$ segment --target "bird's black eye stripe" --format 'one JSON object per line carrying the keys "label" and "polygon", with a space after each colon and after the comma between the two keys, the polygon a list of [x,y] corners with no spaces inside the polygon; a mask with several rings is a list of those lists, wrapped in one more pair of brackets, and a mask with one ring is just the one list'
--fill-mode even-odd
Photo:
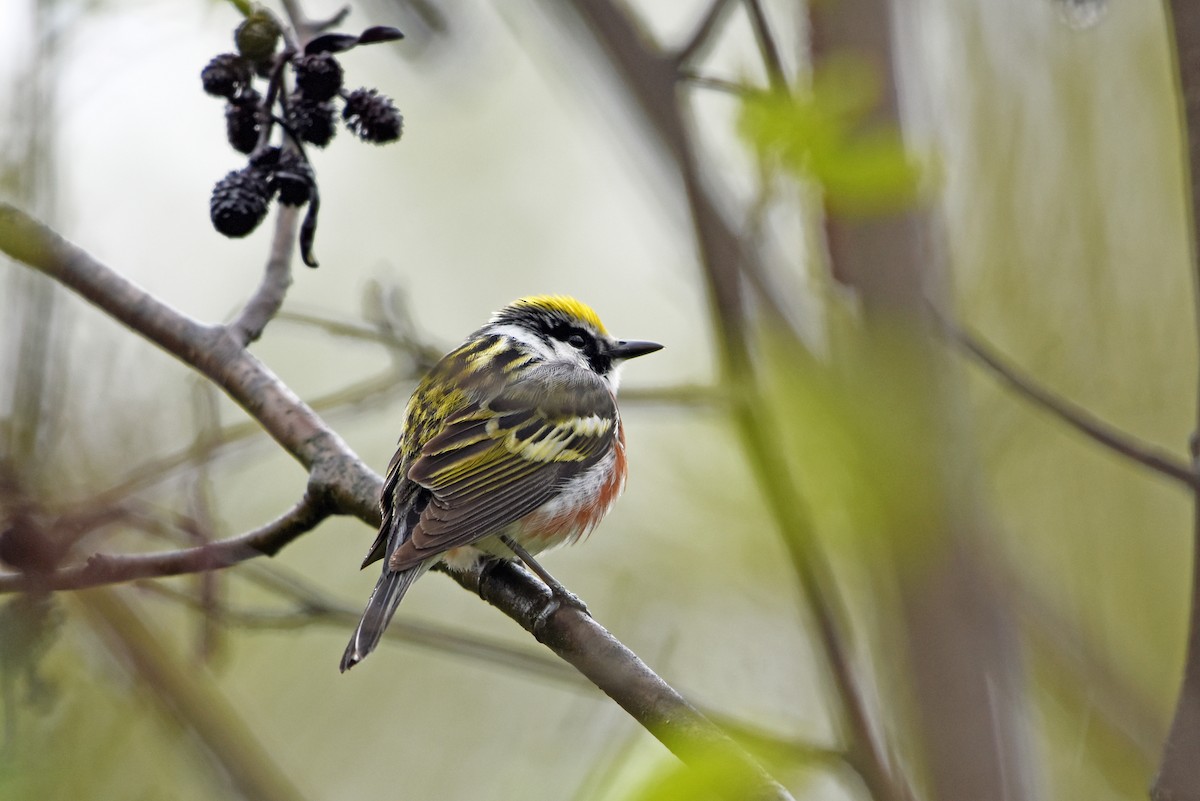
{"label": "bird's black eye stripe", "polygon": [[588,354],[596,350],[595,338],[579,328],[565,323],[560,323],[552,328],[549,332],[550,336]]}
{"label": "bird's black eye stripe", "polygon": [[595,334],[578,326],[565,322],[556,321],[544,330],[549,337],[565,343],[578,350],[584,357],[593,371],[601,375],[606,375],[612,368],[612,359],[605,354]]}

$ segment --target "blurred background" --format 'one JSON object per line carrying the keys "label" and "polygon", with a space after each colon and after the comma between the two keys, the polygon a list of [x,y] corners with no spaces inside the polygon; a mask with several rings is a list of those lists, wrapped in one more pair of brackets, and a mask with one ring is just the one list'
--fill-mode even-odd
{"label": "blurred background", "polygon": [[[375,470],[386,469],[420,362],[403,342],[446,351],[512,298],[534,293],[571,293],[592,305],[617,336],[662,341],[665,351],[628,366],[622,387],[631,472],[624,500],[589,541],[545,560],[603,624],[689,699],[737,729],[799,798],[869,798],[848,751],[844,709],[787,540],[724,399],[730,381],[677,172],[582,24],[558,4],[370,0],[356,5],[339,31],[395,24],[408,38],[344,54],[348,86],[371,86],[392,97],[406,119],[400,143],[376,148],[342,130],[327,149],[310,151],[322,194],[316,271],[297,265],[285,308],[252,351],[320,412]],[[554,660],[511,621],[439,575],[414,588],[379,654],[346,676],[336,664],[376,573],[356,569],[375,533],[356,520],[333,519],[271,558],[220,573],[44,597],[0,598],[0,798],[152,799],[274,798],[603,799],[672,797],[673,758],[621,710]],[[1157,3],[920,0],[898,26],[906,143],[924,166],[920,207],[938,221],[946,309],[1045,386],[1182,459],[1195,412],[1196,344],[1169,31]],[[956,462],[969,474],[975,555],[985,567],[1007,677],[978,707],[1001,710],[1026,796],[1104,798],[1139,796],[1149,784],[1175,700],[1186,635],[1190,522],[1187,491],[1099,448],[955,356]],[[186,314],[207,322],[228,319],[258,284],[271,240],[270,221],[244,241],[217,236],[207,218],[212,183],[245,160],[226,145],[222,103],[200,91],[200,68],[230,47],[238,11],[220,2],[8,0],[0,24],[0,195]],[[0,262],[0,514],[27,516],[71,532],[69,557],[159,549],[236,534],[275,518],[302,494],[307,476],[238,410],[168,356],[29,269]],[[874,453],[869,431],[905,427],[905,401],[874,385],[848,398],[822,384],[858,311],[853,292],[828,278],[811,188],[747,144],[739,86],[769,83],[750,13],[734,2],[692,66],[702,79],[681,89],[702,175],[720,210],[749,236],[807,359],[779,347],[756,366],[782,427],[778,446],[795,471],[794,497],[846,608],[839,620],[877,730],[913,782],[923,783],[922,758],[897,597],[933,563],[937,544],[908,548],[886,505],[923,476],[924,459]],[[685,45],[711,4],[632,1],[622,8],[666,51]],[[808,13],[799,3],[763,2],[789,78],[809,70]],[[335,13],[337,3],[306,0],[312,18]]]}

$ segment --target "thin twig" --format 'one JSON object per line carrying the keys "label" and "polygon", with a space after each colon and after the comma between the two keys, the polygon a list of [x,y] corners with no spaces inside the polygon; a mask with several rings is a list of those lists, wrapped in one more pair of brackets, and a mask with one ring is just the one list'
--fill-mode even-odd
{"label": "thin twig", "polygon": [[275,375],[248,352],[221,327],[204,325],[170,307],[16,208],[0,202],[0,251],[50,276],[214,382],[249,413],[311,474],[310,481],[334,493],[338,511],[377,521],[379,512],[375,501],[382,483],[358,458],[345,442]]}
{"label": "thin twig", "polygon": [[[253,419],[224,426],[201,444],[193,444],[174,453],[155,459],[133,469],[117,483],[71,506],[85,508],[98,503],[109,504],[118,502],[133,492],[141,491],[174,477],[179,469],[193,466],[199,459],[214,459],[225,450],[255,438],[262,440],[263,427]],[[369,404],[384,402],[400,393],[407,383],[417,380],[415,373],[389,370],[321,396],[311,401],[311,410],[328,415],[332,419],[346,410],[361,410]]]}
{"label": "thin twig", "polygon": [[296,0],[282,0],[282,4],[289,19],[290,24],[295,31],[302,45],[314,36],[342,23],[352,10],[349,5],[344,6],[328,18],[322,19],[312,19],[306,16]]}
{"label": "thin twig", "polygon": [[762,56],[772,90],[778,93],[786,93],[788,90],[785,72],[779,50],[763,9],[760,0],[744,0],[749,15],[752,28]]}
{"label": "thin twig", "polygon": [[989,345],[979,337],[939,314],[934,314],[945,334],[966,353],[1011,387],[1019,394],[1099,444],[1128,459],[1190,486],[1200,486],[1200,475],[1182,461],[1171,454],[1144,443],[1099,419],[1085,409],[1051,392],[1004,359]]}
{"label": "thin twig", "polygon": [[712,38],[717,26],[722,20],[732,4],[732,0],[714,0],[689,40],[674,54],[673,59],[677,69],[684,67],[706,47]]}
{"label": "thin twig", "polygon": [[690,70],[680,71],[678,76],[681,81],[696,87],[715,90],[738,97],[744,97],[764,92],[763,89],[754,87],[717,77],[703,74]]}
{"label": "thin twig", "polygon": [[266,326],[279,312],[292,281],[291,266],[296,242],[299,214],[299,207],[279,204],[270,253],[260,285],[240,313],[229,325],[230,335],[243,346],[259,340]]}
{"label": "thin twig", "polygon": [[[202,458],[196,461],[197,468],[189,476],[188,520],[180,521],[179,528],[199,546],[209,546],[218,535],[213,506],[214,502],[210,459]],[[221,579],[219,571],[205,571],[197,575],[198,592],[202,600],[204,613],[201,618],[196,652],[201,660],[208,661],[216,651],[221,632],[217,624]],[[195,377],[192,393],[196,431],[193,444],[197,448],[214,451],[204,447],[219,429],[219,419],[217,390],[208,382]]]}
{"label": "thin twig", "polygon": [[436,346],[419,340],[403,332],[397,331],[385,325],[368,325],[336,319],[322,314],[289,310],[279,312],[276,319],[317,328],[337,337],[377,343],[401,351],[414,360],[414,372],[422,374],[433,366],[449,348]]}
{"label": "thin twig", "polygon": [[333,513],[329,506],[307,493],[293,508],[277,519],[255,530],[200,546],[147,554],[94,554],[84,563],[60,568],[51,572],[26,574],[0,573],[0,593],[34,590],[75,590],[147,578],[171,576],[224,568],[258,556],[273,555],[299,536],[311,530]]}
{"label": "thin twig", "polygon": [[[542,681],[549,681],[576,689],[594,689],[593,685],[563,661],[511,645],[505,642],[476,635],[451,631],[445,627],[398,617],[389,626],[384,634],[385,639],[402,642],[440,652],[513,669]],[[361,617],[361,608],[334,601],[316,593],[294,600],[294,609],[270,610],[226,605],[221,608],[220,622],[224,625],[250,629],[285,630],[310,626],[315,624],[343,631],[351,629]],[[155,580],[140,580],[136,585],[141,589],[182,604],[197,611],[203,612],[203,600],[192,593],[182,591]]]}
{"label": "thin twig", "polygon": [[[260,338],[266,326],[279,312],[292,281],[292,264],[301,216],[299,207],[279,203],[276,212],[276,225],[269,256],[260,285],[228,328],[230,336],[242,345],[253,343]],[[275,120],[271,112],[279,93],[285,93],[285,68],[297,50],[305,45],[314,35],[342,21],[349,12],[349,7],[344,7],[332,17],[322,22],[305,17],[296,0],[285,0],[284,6],[295,35],[295,41],[286,26],[281,26],[285,32],[286,48],[276,56],[269,82],[267,94],[261,105],[261,130],[256,153],[264,151],[268,147]],[[313,185],[305,225],[314,219],[318,202],[317,187]],[[299,142],[292,138],[284,142],[284,149],[303,155]]]}
{"label": "thin twig", "polygon": [[[272,610],[227,606],[221,608],[221,622],[226,625],[255,629],[285,630],[317,624],[343,630],[355,624],[361,616],[361,608],[337,600],[300,577],[274,564],[252,562],[238,572],[239,577],[291,602],[292,609]],[[595,685],[563,661],[472,632],[455,631],[442,624],[396,617],[385,631],[384,638],[515,670],[538,680],[549,680],[571,689],[595,691]],[[740,742],[760,754],[777,754],[781,762],[790,759],[835,770],[846,767],[845,755],[838,750],[812,742],[773,733],[713,710],[702,709],[703,713]],[[134,582],[138,588],[203,612],[203,601],[195,595],[153,579]]]}

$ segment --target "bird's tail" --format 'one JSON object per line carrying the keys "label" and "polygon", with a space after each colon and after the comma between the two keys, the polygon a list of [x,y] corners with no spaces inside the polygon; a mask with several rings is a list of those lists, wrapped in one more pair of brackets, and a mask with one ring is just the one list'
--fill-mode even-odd
{"label": "bird's tail", "polygon": [[422,563],[408,569],[399,571],[390,571],[385,563],[383,573],[372,592],[360,622],[345,651],[340,664],[340,670],[344,672],[362,660],[375,649],[402,599],[412,583],[426,571],[428,564]]}

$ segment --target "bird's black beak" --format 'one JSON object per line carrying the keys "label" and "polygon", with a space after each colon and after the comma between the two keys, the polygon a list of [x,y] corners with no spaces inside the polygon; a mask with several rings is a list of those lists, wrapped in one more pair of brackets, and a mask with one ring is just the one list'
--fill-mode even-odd
{"label": "bird's black beak", "polygon": [[613,347],[609,349],[608,354],[613,360],[625,360],[655,352],[664,348],[661,344],[648,341],[618,341]]}

